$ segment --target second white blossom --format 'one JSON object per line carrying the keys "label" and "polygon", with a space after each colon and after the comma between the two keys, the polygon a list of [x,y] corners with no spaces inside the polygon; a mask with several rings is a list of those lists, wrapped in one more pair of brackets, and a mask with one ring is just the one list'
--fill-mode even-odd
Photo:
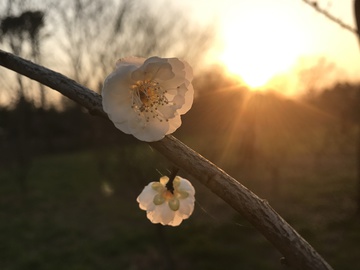
{"label": "second white blossom", "polygon": [[153,223],[159,223],[163,225],[177,226],[180,225],[183,220],[188,218],[192,213],[194,209],[195,197],[195,190],[191,183],[187,180],[178,176],[176,176],[170,186],[168,186],[169,178],[165,176],[161,177],[159,182],[152,182],[145,187],[137,199],[140,209],[145,210],[147,214],[147,218]]}

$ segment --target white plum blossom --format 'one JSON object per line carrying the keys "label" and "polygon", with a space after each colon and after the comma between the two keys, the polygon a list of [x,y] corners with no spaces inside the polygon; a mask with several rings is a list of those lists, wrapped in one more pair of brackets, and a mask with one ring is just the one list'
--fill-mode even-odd
{"label": "white plum blossom", "polygon": [[152,57],[147,59],[134,57],[119,59],[114,70],[105,80],[102,91],[102,104],[104,110],[117,128],[127,134],[131,134],[140,140],[149,142],[161,140],[165,135],[173,133],[181,124],[181,120],[180,115],[185,114],[191,107],[193,102],[194,90],[191,83],[193,76],[192,69],[188,63],[177,58],[166,58]]}
{"label": "white plum blossom", "polygon": [[187,180],[178,176],[175,177],[169,187],[169,178],[165,176],[161,177],[159,182],[152,182],[145,187],[137,199],[140,209],[145,210],[147,214],[147,218],[153,223],[160,223],[164,225],[176,226],[180,225],[183,220],[188,218],[192,213],[194,209],[195,197],[195,190],[191,183]]}

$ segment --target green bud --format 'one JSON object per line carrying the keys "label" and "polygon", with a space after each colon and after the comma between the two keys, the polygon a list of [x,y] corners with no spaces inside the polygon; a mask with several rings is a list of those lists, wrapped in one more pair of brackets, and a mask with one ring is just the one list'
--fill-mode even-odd
{"label": "green bud", "polygon": [[180,205],[180,201],[177,199],[175,198],[169,201],[169,206],[171,210],[176,211],[179,209]]}
{"label": "green bud", "polygon": [[188,197],[189,195],[189,193],[185,191],[181,190],[178,190],[177,193],[177,197],[180,199],[184,199]]}
{"label": "green bud", "polygon": [[152,189],[153,189],[158,192],[162,191],[164,188],[164,186],[159,182],[155,182],[151,184]]}
{"label": "green bud", "polygon": [[156,205],[160,205],[164,203],[165,202],[165,198],[160,194],[159,194],[155,195],[155,196],[153,200],[153,203]]}
{"label": "green bud", "polygon": [[180,186],[181,179],[179,178],[181,177],[176,176],[174,179],[173,184],[174,188],[176,188]]}

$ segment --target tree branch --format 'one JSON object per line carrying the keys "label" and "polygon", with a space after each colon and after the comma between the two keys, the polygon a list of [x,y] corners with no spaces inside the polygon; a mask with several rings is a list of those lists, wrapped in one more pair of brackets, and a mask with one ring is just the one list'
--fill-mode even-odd
{"label": "tree branch", "polygon": [[[267,201],[261,199],[222,170],[190,148],[172,136],[166,136],[163,140],[149,144],[156,149],[171,161],[177,166],[190,174],[207,187],[214,193],[220,197],[241,214],[257,229],[285,256],[286,264],[293,269],[306,269],[327,270],[332,269],[322,257],[287,223],[282,219],[280,215],[273,210]],[[6,52],[0,50],[0,65],[26,76],[50,87],[85,107],[94,114],[99,115],[108,119],[102,108],[101,96],[70,79],[58,73]]]}
{"label": "tree branch", "polygon": [[357,35],[357,30],[351,26],[345,23],[341,20],[338,18],[334,16],[324,9],[320,7],[319,6],[316,1],[304,0],[302,1],[307,4],[313,8],[318,12],[323,15],[328,19],[337,24],[341,27],[347,30],[356,35]]}

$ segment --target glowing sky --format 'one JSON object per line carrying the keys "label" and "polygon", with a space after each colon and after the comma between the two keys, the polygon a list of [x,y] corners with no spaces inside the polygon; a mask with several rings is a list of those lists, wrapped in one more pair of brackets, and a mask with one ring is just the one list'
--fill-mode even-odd
{"label": "glowing sky", "polygon": [[[358,41],[355,35],[345,30],[316,11],[301,0],[184,0],[180,1],[172,0],[154,0],[152,6],[157,14],[162,10],[172,6],[180,9],[193,18],[189,21],[204,25],[212,25],[218,32],[217,44],[206,59],[206,64],[201,63],[201,67],[211,67],[215,62],[225,65],[230,73],[240,77],[249,86],[255,89],[267,88],[274,89],[286,95],[297,95],[307,87],[314,87],[314,79],[309,84],[304,78],[299,76],[302,70],[315,65],[322,56],[325,60],[325,68],[316,73],[316,87],[325,87],[337,81],[360,82],[360,50]],[[317,0],[318,5],[354,28],[355,22],[353,11],[353,0]],[[9,98],[7,93],[0,91],[0,103],[6,103]],[[330,63],[334,63],[335,69],[328,73],[326,67]],[[190,63],[192,59],[187,59]]]}
{"label": "glowing sky", "polygon": [[[337,70],[330,80],[339,80],[360,81],[360,49],[355,35],[345,30],[320,14],[300,0],[224,0],[220,1],[214,0],[202,0],[192,1],[188,0],[182,3],[199,22],[210,21],[216,21],[220,32],[219,49],[213,51],[212,60],[222,62],[227,65],[230,71],[239,75],[251,86],[256,87],[263,85],[274,76],[282,73],[284,78],[293,75],[289,70],[299,69],[299,63],[317,62],[320,57],[325,57],[327,61],[335,64]],[[355,21],[353,13],[353,0],[334,0],[332,1],[317,1],[319,6],[326,9],[335,16],[355,28]]]}

